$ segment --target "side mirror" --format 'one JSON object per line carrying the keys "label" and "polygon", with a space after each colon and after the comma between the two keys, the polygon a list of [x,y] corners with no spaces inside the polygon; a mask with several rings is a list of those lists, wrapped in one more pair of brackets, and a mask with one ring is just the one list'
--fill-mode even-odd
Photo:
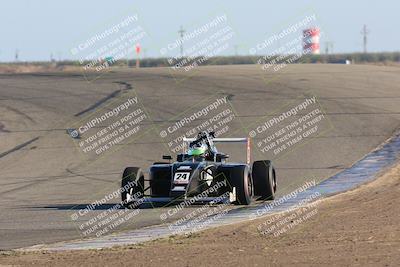
{"label": "side mirror", "polygon": [[162,159],[167,160],[172,160],[172,156],[168,155],[164,155],[163,154]]}
{"label": "side mirror", "polygon": [[216,160],[217,162],[221,162],[221,161],[229,158],[229,155],[225,154],[218,154],[220,153],[216,154]]}

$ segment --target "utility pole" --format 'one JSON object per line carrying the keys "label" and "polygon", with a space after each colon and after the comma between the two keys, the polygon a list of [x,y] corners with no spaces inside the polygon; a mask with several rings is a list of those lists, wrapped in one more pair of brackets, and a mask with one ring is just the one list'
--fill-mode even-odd
{"label": "utility pole", "polygon": [[325,54],[329,54],[329,42],[325,42]]}
{"label": "utility pole", "polygon": [[19,58],[19,51],[20,50],[16,49],[15,56],[15,62],[18,62]]}
{"label": "utility pole", "polygon": [[238,56],[238,48],[239,46],[238,45],[234,45],[235,56]]}
{"label": "utility pole", "polygon": [[363,36],[363,49],[364,53],[367,53],[367,35],[371,32],[366,28],[368,27],[364,24],[363,28],[361,32],[361,33]]}
{"label": "utility pole", "polygon": [[325,42],[325,54],[332,54],[333,52],[334,42],[330,41],[326,41],[328,42]]}
{"label": "utility pole", "polygon": [[181,25],[179,32],[178,30],[178,32],[180,35],[181,40],[180,45],[180,52],[182,58],[183,56],[183,39],[185,31]]}

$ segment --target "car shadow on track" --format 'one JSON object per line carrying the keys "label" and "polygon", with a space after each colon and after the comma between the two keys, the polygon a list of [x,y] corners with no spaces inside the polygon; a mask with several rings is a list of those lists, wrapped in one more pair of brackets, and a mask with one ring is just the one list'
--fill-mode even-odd
{"label": "car shadow on track", "polygon": [[[83,203],[79,203],[81,204],[56,204],[52,205],[34,206],[23,206],[22,208],[33,209],[37,209],[64,210],[81,210],[88,209],[93,211],[96,210],[100,210],[121,209],[125,209],[125,207],[120,203],[109,203],[105,204],[93,205],[93,203],[89,203],[85,204]],[[144,203],[140,205],[138,209],[149,209],[167,207],[176,205],[177,204],[167,203]]]}

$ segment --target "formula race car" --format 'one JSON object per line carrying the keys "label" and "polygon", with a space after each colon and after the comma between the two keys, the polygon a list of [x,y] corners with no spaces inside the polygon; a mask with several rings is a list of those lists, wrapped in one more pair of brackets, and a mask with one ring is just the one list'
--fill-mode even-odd
{"label": "formula race car", "polygon": [[[121,192],[122,202],[125,207],[130,208],[136,207],[145,201],[152,202],[173,202],[177,201],[208,202],[217,199],[239,205],[249,205],[254,198],[268,200],[274,199],[277,185],[275,170],[270,160],[255,161],[250,165],[250,138],[216,138],[214,133],[200,132],[196,138],[183,138],[183,154],[178,154],[176,162],[172,162],[172,156],[163,156],[163,160],[169,160],[165,162],[156,162],[150,168],[147,180],[139,167],[127,167],[122,174]],[[237,163],[227,162],[229,156],[219,152],[214,144],[221,142],[238,142],[247,143],[247,163]]]}

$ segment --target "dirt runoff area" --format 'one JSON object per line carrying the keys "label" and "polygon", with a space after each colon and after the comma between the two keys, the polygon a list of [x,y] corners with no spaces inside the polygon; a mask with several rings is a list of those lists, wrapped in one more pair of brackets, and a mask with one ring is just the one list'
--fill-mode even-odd
{"label": "dirt runoff area", "polygon": [[288,265],[307,266],[399,266],[400,256],[400,166],[397,166],[376,180],[355,190],[320,201],[305,209],[310,215],[306,220],[291,227],[287,227],[287,231],[279,234],[268,229],[275,217],[270,216],[240,224],[222,227],[186,236],[177,236],[132,246],[100,250],[57,252],[3,252],[0,256],[0,266],[24,266],[28,265],[47,266],[233,266],[284,266]]}

